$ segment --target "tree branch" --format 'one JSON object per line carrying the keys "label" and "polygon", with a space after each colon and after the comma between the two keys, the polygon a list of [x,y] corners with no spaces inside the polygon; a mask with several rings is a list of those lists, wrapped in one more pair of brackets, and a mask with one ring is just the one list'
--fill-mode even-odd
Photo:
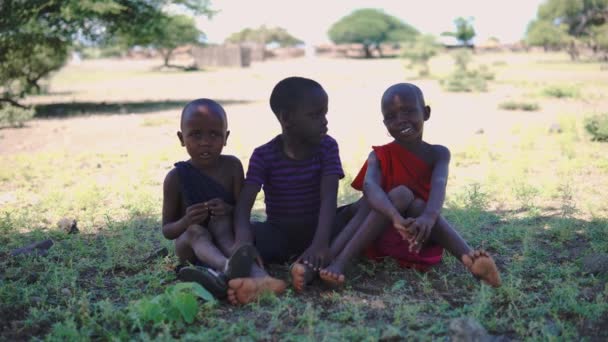
{"label": "tree branch", "polygon": [[24,109],[26,109],[30,108],[30,107],[23,105],[14,100],[10,98],[0,98],[0,102],[5,102],[9,103],[14,106],[17,107]]}

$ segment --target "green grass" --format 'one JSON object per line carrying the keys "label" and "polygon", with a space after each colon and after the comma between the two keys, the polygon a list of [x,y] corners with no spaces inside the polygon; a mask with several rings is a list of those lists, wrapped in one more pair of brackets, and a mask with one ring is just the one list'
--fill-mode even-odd
{"label": "green grass", "polygon": [[[463,316],[475,317],[491,334],[517,339],[599,339],[607,337],[604,327],[608,313],[608,274],[587,275],[581,267],[581,257],[596,253],[608,253],[608,221],[605,211],[598,210],[582,215],[585,197],[580,198],[575,169],[579,162],[587,165],[588,172],[595,172],[595,143],[578,139],[572,134],[569,141],[577,151],[574,156],[543,157],[542,145],[560,146],[555,137],[547,135],[518,152],[518,162],[510,166],[506,163],[513,155],[476,144],[476,152],[456,151],[456,156],[467,159],[469,167],[485,166],[497,173],[489,182],[467,182],[450,186],[445,214],[472,246],[485,248],[495,255],[504,281],[503,287],[494,289],[481,285],[465,272],[459,262],[447,254],[443,263],[426,274],[400,269],[391,261],[378,264],[363,261],[348,272],[349,282],[345,289],[335,292],[316,284],[302,296],[290,291],[279,298],[269,295],[241,308],[233,308],[225,303],[199,301],[193,309],[192,323],[158,311],[152,303],[168,299],[168,292],[176,282],[172,269],[177,263],[171,243],[160,235],[160,180],[157,176],[175,156],[165,151],[158,153],[126,157],[120,154],[72,155],[45,153],[1,157],[0,179],[2,187],[14,194],[14,200],[3,204],[0,220],[0,290],[1,338],[9,340],[39,338],[52,340],[203,339],[306,340],[376,340],[382,338],[429,340],[447,337],[450,319]],[[56,241],[47,256],[13,258],[7,255],[12,249],[49,237]],[[81,233],[69,236],[54,224],[62,217],[76,217]],[[532,174],[558,163],[556,178],[535,183]],[[340,190],[340,203],[352,201],[356,196],[344,181]],[[162,247],[170,249],[169,256],[145,261],[150,252]],[[286,267],[272,267],[271,273],[287,278]],[[598,171],[596,182],[606,182],[605,176]],[[581,123],[575,121],[566,131],[576,130]],[[99,183],[111,174],[111,181]]]}

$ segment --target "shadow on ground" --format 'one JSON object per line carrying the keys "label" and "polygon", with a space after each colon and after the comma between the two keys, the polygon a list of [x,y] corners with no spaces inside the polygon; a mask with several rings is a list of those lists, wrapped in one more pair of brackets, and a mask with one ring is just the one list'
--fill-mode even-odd
{"label": "shadow on ground", "polygon": [[[607,250],[606,219],[583,220],[550,216],[519,219],[505,213],[460,208],[445,210],[446,217],[460,230],[472,246],[482,245],[494,255],[502,273],[504,283],[502,289],[484,289],[447,252],[442,263],[426,274],[400,268],[391,260],[379,263],[362,260],[347,270],[348,285],[341,289],[326,288],[317,280],[301,295],[290,290],[279,298],[265,296],[258,302],[236,309],[230,305],[200,306],[202,322],[179,327],[177,335],[189,334],[204,340],[219,336],[229,339],[250,338],[256,341],[309,336],[335,338],[348,335],[356,340],[371,336],[379,339],[387,334],[395,340],[449,336],[448,324],[453,317],[464,315],[475,317],[493,335],[517,340],[531,337],[572,336],[601,340],[605,338],[602,298],[608,279],[606,273],[590,274],[582,261],[583,257]],[[56,336],[66,329],[78,336],[105,340],[145,332],[160,333],[160,328],[148,324],[138,329],[128,311],[136,300],[157,295],[177,281],[173,270],[177,260],[172,254],[171,242],[163,238],[157,217],[136,217],[122,221],[109,221],[94,233],[67,234],[59,228],[44,228],[25,233],[17,231],[18,223],[8,218],[0,221],[0,318],[0,339],[19,340]],[[9,252],[18,247],[51,237],[55,243],[45,256],[10,257]],[[273,265],[268,269],[272,275],[288,279],[288,265]],[[564,294],[564,286],[572,291],[573,301],[555,300],[556,294]],[[518,315],[508,315],[511,305],[518,305]],[[163,246],[169,254],[154,254]],[[254,218],[263,220],[263,212],[257,211]]]}
{"label": "shadow on ground", "polygon": [[[59,103],[41,104],[35,106],[35,118],[47,118],[68,117],[81,116],[95,114],[128,114],[147,113],[182,108],[189,100],[167,100],[163,101],[120,102],[73,102]],[[244,104],[251,103],[247,100],[221,99],[216,101],[222,105]]]}

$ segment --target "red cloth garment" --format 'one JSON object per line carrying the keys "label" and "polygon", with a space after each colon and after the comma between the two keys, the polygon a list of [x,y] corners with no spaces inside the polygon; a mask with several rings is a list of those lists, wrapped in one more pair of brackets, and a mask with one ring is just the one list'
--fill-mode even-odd
{"label": "red cloth garment", "polygon": [[[408,187],[417,198],[427,201],[430,193],[430,184],[432,169],[428,164],[396,142],[392,142],[386,145],[373,147],[381,168],[382,182],[381,187],[387,193],[394,188],[400,185]],[[409,267],[424,271],[441,261],[444,248],[431,242],[427,243],[418,254],[409,251],[409,243],[400,236],[395,228],[391,226],[384,230],[381,236],[366,249],[365,254],[368,258],[376,260],[389,256],[397,260],[402,267]],[[367,161],[361,169],[351,185],[355,189],[362,190],[365,174],[367,170]]]}

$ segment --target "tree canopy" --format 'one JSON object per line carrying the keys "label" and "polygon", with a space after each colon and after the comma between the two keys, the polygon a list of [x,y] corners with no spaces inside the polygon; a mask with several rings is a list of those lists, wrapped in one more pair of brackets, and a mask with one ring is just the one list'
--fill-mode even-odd
{"label": "tree canopy", "polygon": [[197,15],[212,15],[209,0],[23,0],[2,0],[0,4],[0,89],[2,93],[0,102],[8,102],[18,106],[18,99],[33,91],[40,90],[39,81],[61,67],[65,63],[69,52],[76,42],[97,43],[120,37],[129,44],[148,45],[155,41],[158,31],[158,23],[168,20],[169,14],[164,11],[170,4]]}
{"label": "tree canopy", "polygon": [[419,33],[416,29],[397,18],[375,9],[360,9],[334,23],[329,30],[328,34],[330,39],[336,44],[353,43],[363,43],[366,57],[371,57],[370,46],[374,45],[378,47],[380,43],[387,42],[402,42],[413,41]]}
{"label": "tree canopy", "polygon": [[197,29],[193,18],[185,15],[175,15],[171,16],[166,16],[154,24],[156,29],[151,38],[150,44],[159,50],[163,57],[164,62],[164,66],[169,66],[169,61],[174,50],[179,46],[199,42],[204,35],[201,31]]}
{"label": "tree canopy", "polygon": [[472,45],[472,39],[475,37],[476,33],[473,26],[473,18],[467,18],[459,17],[454,20],[454,24],[456,29],[454,32],[446,32],[442,33],[442,35],[455,37],[462,45],[467,46]]}
{"label": "tree canopy", "polygon": [[226,42],[235,43],[258,43],[265,44],[276,43],[283,47],[296,45],[304,43],[301,40],[293,36],[283,28],[277,27],[269,28],[263,25],[258,28],[253,29],[251,28],[246,28],[238,32],[231,34],[226,40]]}
{"label": "tree canopy", "polygon": [[[559,45],[568,47],[572,58],[577,59],[576,44],[585,44],[591,47],[595,51],[606,49],[606,37],[608,21],[608,0],[548,0],[539,6],[536,20],[529,24],[526,39],[532,45],[542,46],[553,45]],[[551,34],[557,37],[550,38]]]}

